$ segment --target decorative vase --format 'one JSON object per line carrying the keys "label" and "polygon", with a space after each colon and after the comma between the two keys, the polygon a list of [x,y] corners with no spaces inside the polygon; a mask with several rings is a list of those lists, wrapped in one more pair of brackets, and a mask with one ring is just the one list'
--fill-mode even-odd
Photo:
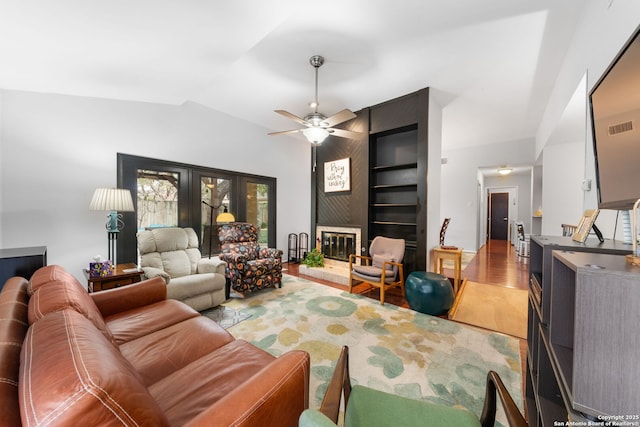
{"label": "decorative vase", "polygon": [[453,289],[450,281],[446,277],[436,273],[430,272],[417,271],[410,274],[405,282],[406,298],[410,307],[414,310],[422,313],[436,316],[440,316],[446,314],[452,306],[454,301]]}

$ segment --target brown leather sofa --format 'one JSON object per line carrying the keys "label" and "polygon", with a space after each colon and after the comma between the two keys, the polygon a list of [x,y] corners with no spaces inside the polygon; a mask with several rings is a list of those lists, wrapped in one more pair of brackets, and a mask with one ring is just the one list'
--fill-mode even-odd
{"label": "brown leather sofa", "polygon": [[160,277],[135,284],[89,295],[75,278],[59,266],[49,266],[36,271],[29,282],[16,276],[5,283],[0,297],[0,426],[72,425],[225,426],[296,426],[300,415],[308,406],[310,358],[306,352],[292,351],[277,358],[243,340],[236,340],[227,331],[181,302],[166,298],[166,286]]}

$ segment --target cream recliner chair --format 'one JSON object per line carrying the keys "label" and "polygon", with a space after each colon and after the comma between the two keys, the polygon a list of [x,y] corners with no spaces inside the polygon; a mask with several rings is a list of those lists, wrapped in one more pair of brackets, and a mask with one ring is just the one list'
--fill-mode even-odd
{"label": "cream recliner chair", "polygon": [[146,277],[151,278],[158,276],[162,277],[167,285],[167,297],[181,301],[198,311],[202,311],[219,305],[225,301],[225,268],[226,264],[217,257],[207,258],[202,258],[196,233],[192,228],[181,228],[174,227],[146,230],[138,233],[137,238],[141,259],[140,263]]}

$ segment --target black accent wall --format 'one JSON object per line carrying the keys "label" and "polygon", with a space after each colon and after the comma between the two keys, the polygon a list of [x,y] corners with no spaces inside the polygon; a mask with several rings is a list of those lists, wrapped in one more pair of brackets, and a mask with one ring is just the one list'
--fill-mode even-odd
{"label": "black accent wall", "polygon": [[[429,89],[425,89],[357,111],[357,118],[346,123],[343,128],[362,133],[359,139],[347,139],[330,136],[312,152],[312,168],[315,162],[315,171],[312,175],[311,243],[315,242],[315,226],[361,227],[363,254],[367,253],[370,240],[378,234],[390,237],[403,237],[407,242],[405,261],[405,274],[419,270],[426,271],[426,220],[428,125]],[[350,158],[351,174],[351,190],[347,192],[324,193],[324,162]],[[383,167],[404,181],[393,184],[403,188],[394,195],[393,190],[384,195],[382,204],[377,193],[380,163],[384,163]],[[398,146],[389,147],[394,138],[384,138],[395,133],[403,133],[413,139],[413,147],[409,147],[415,154],[415,165],[407,164],[406,150],[408,145],[406,136],[399,139]],[[376,153],[386,152],[382,159]],[[384,141],[385,147],[380,147],[380,141]],[[407,201],[415,195],[415,201]]]}

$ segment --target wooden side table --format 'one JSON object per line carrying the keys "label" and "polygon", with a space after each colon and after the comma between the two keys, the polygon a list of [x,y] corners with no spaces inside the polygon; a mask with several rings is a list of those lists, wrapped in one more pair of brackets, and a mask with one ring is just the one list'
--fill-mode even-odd
{"label": "wooden side table", "polygon": [[83,271],[88,282],[88,292],[96,292],[128,285],[141,281],[141,278],[143,271],[137,268],[136,264],[132,263],[126,264],[117,264],[113,270],[112,274],[104,277],[90,277],[89,272],[86,268]]}
{"label": "wooden side table", "polygon": [[460,285],[461,277],[462,255],[462,248],[454,249],[437,247],[433,249],[433,271],[439,274],[443,274],[443,260],[452,260],[454,264],[454,295],[456,295]]}

